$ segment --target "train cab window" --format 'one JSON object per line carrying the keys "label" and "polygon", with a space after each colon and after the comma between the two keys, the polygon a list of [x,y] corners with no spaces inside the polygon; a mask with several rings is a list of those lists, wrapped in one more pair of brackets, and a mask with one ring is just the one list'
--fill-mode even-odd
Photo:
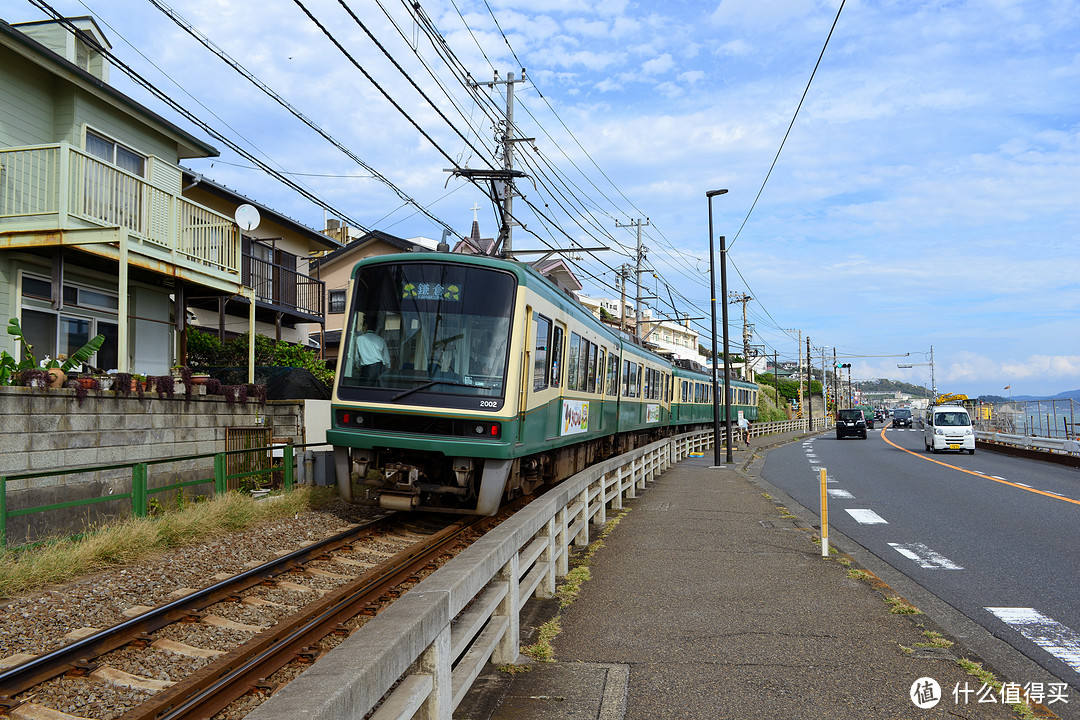
{"label": "train cab window", "polygon": [[535,343],[533,369],[533,391],[545,390],[549,385],[549,375],[551,364],[548,354],[551,337],[551,320],[541,315],[535,313]]}
{"label": "train cab window", "polygon": [[557,325],[553,329],[553,334],[550,355],[551,364],[550,379],[551,387],[560,387],[561,383],[561,373],[563,365],[562,360],[564,330]]}

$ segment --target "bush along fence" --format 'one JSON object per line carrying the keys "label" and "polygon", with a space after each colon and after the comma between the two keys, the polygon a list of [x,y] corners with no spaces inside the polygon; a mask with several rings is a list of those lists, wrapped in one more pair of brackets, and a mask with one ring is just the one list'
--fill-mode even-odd
{"label": "bush along fence", "polygon": [[[38,516],[29,525],[31,532],[26,532],[26,540],[33,542],[48,539],[47,513],[73,508],[87,508],[110,502],[112,514],[120,516],[125,505],[129,516],[146,517],[161,503],[160,497],[172,498],[190,491],[196,496],[227,493],[230,489],[257,492],[277,487],[288,491],[294,487],[296,480],[294,458],[296,448],[327,446],[321,442],[302,445],[288,443],[136,462],[0,475],[0,547],[7,547],[9,522],[13,519],[28,516]],[[9,508],[7,484],[13,481],[81,474],[94,474],[108,472],[126,473],[130,478],[129,490],[93,497],[22,508]],[[178,463],[191,464],[212,458],[213,476],[158,484],[151,481],[152,469]],[[170,474],[162,471],[161,476]]]}

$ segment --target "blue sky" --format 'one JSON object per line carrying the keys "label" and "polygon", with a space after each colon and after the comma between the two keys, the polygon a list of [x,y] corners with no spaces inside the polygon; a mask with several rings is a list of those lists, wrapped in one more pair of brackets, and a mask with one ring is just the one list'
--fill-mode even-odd
{"label": "blue sky", "polygon": [[[514,248],[604,244],[613,250],[577,260],[580,276],[590,294],[613,296],[614,270],[633,256],[635,219],[649,219],[643,230],[656,313],[690,313],[705,330],[709,315],[707,189],[728,188],[712,201],[715,233],[728,237],[728,289],[748,295],[754,342],[793,360],[799,335],[852,364],[853,378],[887,377],[929,386],[931,346],[938,391],[977,394],[1051,394],[1080,387],[1080,5],[1062,1],[847,1],[837,19],[841,0],[765,0],[595,3],[590,0],[422,1],[423,12],[460,66],[481,82],[526,68],[527,83],[515,85],[515,125],[536,144],[519,143],[525,200],[515,200]],[[172,0],[169,7],[391,183],[395,190],[287,113],[187,34],[147,0],[56,0],[52,6],[67,16],[93,14],[119,57],[224,135],[298,180],[338,212],[366,226],[404,237],[440,237],[444,225],[468,235],[475,205],[484,236],[498,232],[491,204],[481,191],[444,171],[452,163],[479,169],[493,162],[493,107],[504,106],[501,86],[471,96],[400,0],[351,0],[352,11],[432,101],[427,103],[336,1],[303,1],[371,77],[374,84],[337,50],[294,1]],[[326,211],[257,169],[198,128],[191,130],[223,151],[216,161],[191,161],[188,166],[312,227],[321,228]],[[112,83],[186,128],[191,126],[113,69]],[[9,22],[45,19],[28,1],[0,0],[0,16]],[[734,338],[741,338],[741,307],[730,306]]]}

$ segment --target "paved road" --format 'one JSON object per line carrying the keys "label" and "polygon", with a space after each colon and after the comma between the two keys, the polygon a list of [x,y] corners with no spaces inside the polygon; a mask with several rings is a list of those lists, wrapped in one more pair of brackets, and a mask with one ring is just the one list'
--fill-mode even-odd
{"label": "paved road", "polygon": [[837,529],[999,638],[1006,641],[1068,685],[1071,702],[1080,705],[1080,596],[1077,579],[1080,568],[1080,545],[1075,536],[1080,513],[1080,474],[1076,469],[982,451],[972,455],[951,453],[933,454],[924,451],[922,431],[879,427],[865,439],[837,440],[831,433],[771,452],[761,473],[764,479],[782,489],[806,508],[819,511],[819,468],[827,467],[830,527]]}

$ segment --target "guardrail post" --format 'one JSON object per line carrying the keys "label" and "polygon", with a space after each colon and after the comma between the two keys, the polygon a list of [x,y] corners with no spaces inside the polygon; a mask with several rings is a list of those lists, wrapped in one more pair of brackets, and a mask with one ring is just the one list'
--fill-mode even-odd
{"label": "guardrail post", "polygon": [[594,483],[598,488],[598,508],[593,517],[596,524],[603,526],[606,522],[606,511],[607,507],[606,498],[606,476],[601,474]]}
{"label": "guardrail post", "polygon": [[519,554],[515,551],[509,560],[497,574],[496,579],[507,582],[507,592],[500,602],[493,616],[503,616],[507,618],[508,622],[507,628],[495,648],[491,660],[494,665],[504,665],[516,663],[520,652],[520,623],[518,611],[520,590],[519,581]]}
{"label": "guardrail post", "polygon": [[618,481],[620,485],[620,491],[625,493],[625,498],[632,499],[636,498],[636,488],[633,482],[626,483],[625,465],[618,466],[617,473]]}
{"label": "guardrail post", "polygon": [[294,483],[294,449],[291,442],[285,445],[283,449],[283,483],[285,491],[292,490]]}
{"label": "guardrail post", "polygon": [[612,502],[612,510],[618,510],[623,508],[623,490],[620,476],[617,470],[605,475],[605,479],[610,474],[614,473],[614,482],[612,483],[615,487],[617,491],[613,497]]}
{"label": "guardrail post", "polygon": [[420,674],[429,675],[435,683],[430,694],[421,707],[417,717],[427,720],[451,720],[453,712],[453,698],[451,654],[451,636],[450,627],[446,625],[418,660]]}
{"label": "guardrail post", "polygon": [[227,492],[227,466],[225,453],[217,453],[214,457],[214,474],[215,494],[222,495]]}
{"label": "guardrail post", "polygon": [[569,549],[570,541],[568,537],[568,514],[566,508],[562,507],[558,512],[556,516],[557,544],[557,567],[555,573],[557,577],[564,577],[569,571]]}
{"label": "guardrail post", "polygon": [[6,492],[6,476],[0,476],[0,548],[6,547],[6,525],[7,515]]}
{"label": "guardrail post", "polygon": [[132,506],[134,517],[146,517],[148,508],[147,475],[148,467],[146,463],[135,463],[132,468]]}
{"label": "guardrail post", "polygon": [[537,587],[535,593],[536,597],[545,599],[553,597],[556,589],[556,560],[559,554],[559,538],[557,533],[556,516],[552,516],[539,534],[546,539],[546,546],[539,559],[542,562],[547,564],[547,570],[544,578]]}
{"label": "guardrail post", "polygon": [[580,514],[581,520],[581,527],[574,539],[574,545],[580,547],[589,545],[589,491],[587,487],[579,494],[579,502],[581,506]]}

